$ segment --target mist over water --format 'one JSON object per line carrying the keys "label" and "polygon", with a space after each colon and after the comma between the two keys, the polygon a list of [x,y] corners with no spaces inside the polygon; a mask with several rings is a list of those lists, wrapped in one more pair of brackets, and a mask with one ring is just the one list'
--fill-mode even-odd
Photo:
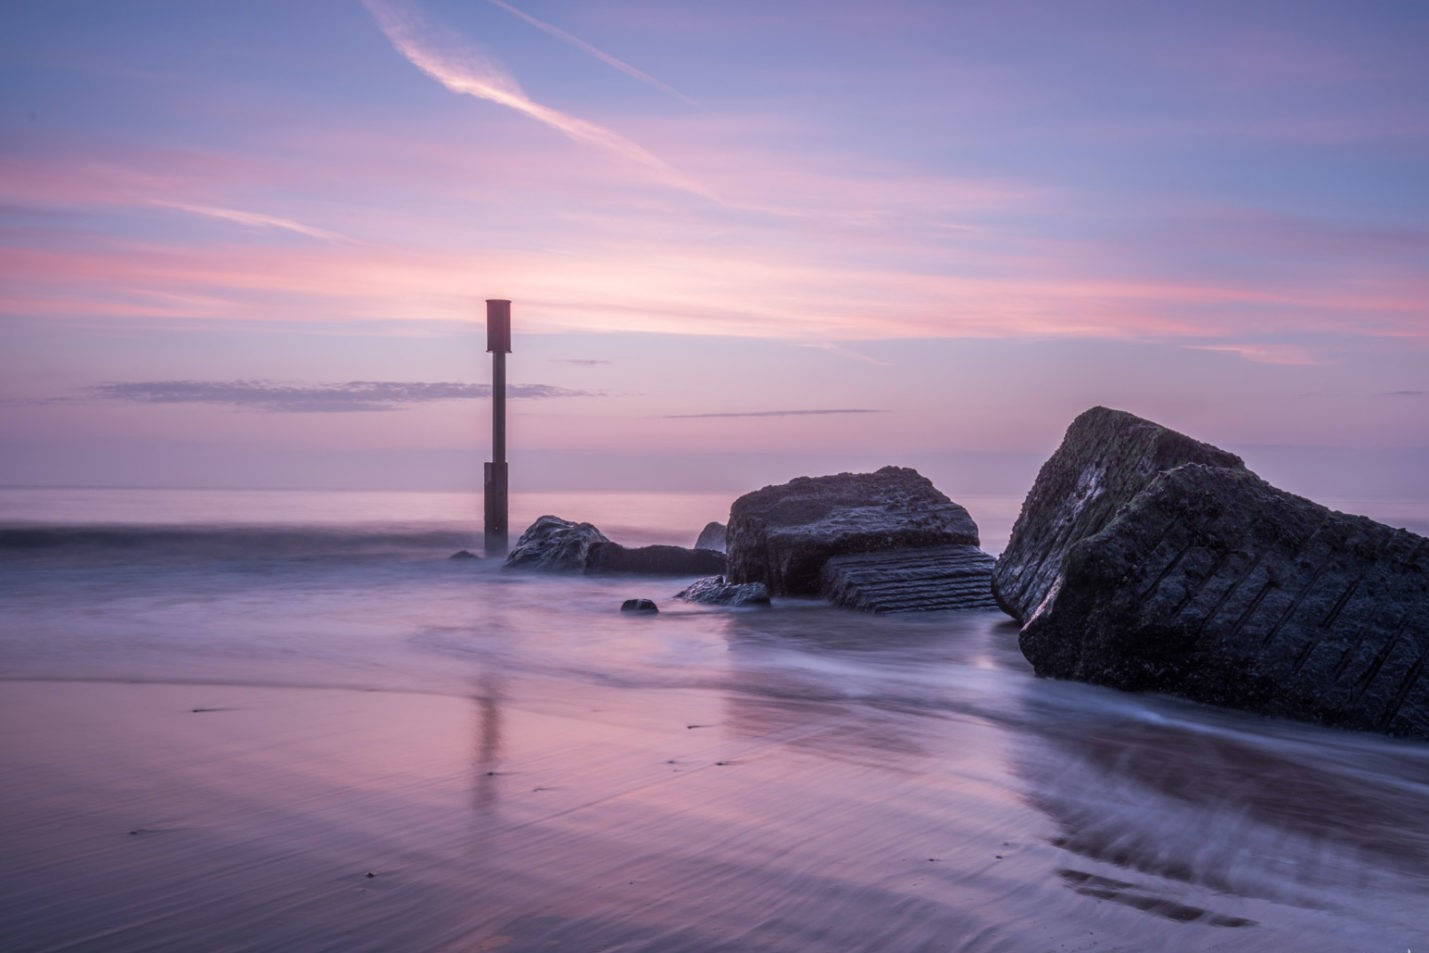
{"label": "mist over water", "polygon": [[[524,576],[447,555],[478,544],[472,495],[71,491],[0,491],[0,722],[4,727],[0,823],[10,873],[0,912],[3,948],[138,950],[240,949],[721,950],[1401,950],[1429,945],[1429,746],[1032,677],[1010,621],[993,612],[874,618],[792,600],[766,610],[712,611],[670,599],[686,580]],[[728,495],[568,494],[516,498],[515,528],[546,511],[594,522],[620,542],[689,542],[706,521],[725,517]],[[1018,500],[966,500],[991,550],[1001,549]],[[621,616],[619,602],[640,595],[661,603],[657,617]]]}

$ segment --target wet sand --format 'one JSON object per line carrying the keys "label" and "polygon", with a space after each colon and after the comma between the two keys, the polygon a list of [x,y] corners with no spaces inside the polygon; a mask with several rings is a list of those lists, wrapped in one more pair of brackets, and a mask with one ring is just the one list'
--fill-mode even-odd
{"label": "wet sand", "polygon": [[[1101,722],[1056,723],[1100,691],[1060,685],[1072,698],[1036,700],[1012,721],[1049,714],[1048,731],[1031,733],[953,697],[937,700],[897,671],[876,692],[853,690],[835,671],[850,660],[809,647],[767,628],[768,615],[750,632],[733,623],[727,682],[653,687],[612,673],[612,681],[487,672],[466,696],[402,691],[205,684],[26,681],[0,683],[0,833],[8,860],[0,930],[4,950],[1065,950],[1402,949],[1424,941],[1429,845],[1422,809],[1429,759],[1385,743],[1380,754],[1404,774],[1400,788],[1299,762],[1292,749],[1318,733],[1290,726],[1283,759],[1229,733],[1197,732],[1122,712]],[[995,642],[1006,625],[992,616],[958,626],[967,660],[996,669],[1015,664]],[[923,652],[932,633],[913,628],[897,657]],[[792,647],[815,664],[794,669],[775,659]]]}

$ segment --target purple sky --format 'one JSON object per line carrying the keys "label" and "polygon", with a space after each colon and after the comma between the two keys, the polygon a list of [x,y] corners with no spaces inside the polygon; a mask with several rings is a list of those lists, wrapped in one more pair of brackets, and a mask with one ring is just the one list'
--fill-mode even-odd
{"label": "purple sky", "polygon": [[0,126],[1,483],[439,487],[477,485],[487,436],[482,298],[514,299],[513,481],[529,486],[741,487],[806,471],[909,462],[934,472],[946,491],[1018,493],[1074,414],[1097,402],[1129,409],[1237,450],[1270,478],[1314,494],[1429,497],[1429,6],[1385,3],[959,3],[325,2],[301,3],[24,3],[7,7]]}

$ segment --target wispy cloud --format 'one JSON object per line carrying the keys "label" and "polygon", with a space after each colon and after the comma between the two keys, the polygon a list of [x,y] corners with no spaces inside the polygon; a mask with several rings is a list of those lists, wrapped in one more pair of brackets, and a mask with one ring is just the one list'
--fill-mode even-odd
{"label": "wispy cloud", "polygon": [[1414,389],[1404,389],[1402,390],[1393,390],[1379,393],[1378,396],[1387,397],[1421,397],[1429,393],[1424,390]]}
{"label": "wispy cloud", "polygon": [[1281,365],[1311,366],[1323,363],[1307,349],[1297,345],[1281,344],[1217,344],[1215,345],[1184,345],[1186,349],[1228,353],[1254,363]]}
{"label": "wispy cloud", "polygon": [[613,361],[602,359],[562,358],[557,359],[552,359],[552,363],[560,363],[578,366],[601,366],[613,364]]}
{"label": "wispy cloud", "polygon": [[677,98],[692,106],[698,105],[694,100],[665,83],[589,43],[545,21],[539,19],[501,0],[488,0],[491,4],[505,10],[534,27],[588,54],[630,77]]}
{"label": "wispy cloud", "polygon": [[399,8],[386,0],[364,0],[365,6],[393,47],[417,68],[453,92],[503,105],[551,127],[574,140],[600,148],[644,168],[663,184],[708,198],[715,199],[707,189],[640,145],[611,130],[531,100],[515,80],[493,58],[457,38],[436,32],[412,8]]}
{"label": "wispy cloud", "polygon": [[660,419],[703,419],[726,418],[755,418],[828,415],[873,414],[887,413],[882,409],[853,408],[855,409],[814,409],[737,412],[724,412],[689,414],[663,415]]}
{"label": "wispy cloud", "polygon": [[337,242],[347,242],[352,240],[337,233],[303,224],[294,220],[270,215],[228,208],[155,200],[151,204],[196,215],[254,227],[279,229],[326,241]]}
{"label": "wispy cloud", "polygon": [[[296,384],[257,380],[217,381],[172,380],[139,382],[108,382],[89,388],[85,393],[89,398],[155,404],[217,404],[273,412],[345,412],[394,410],[406,406],[438,401],[479,399],[491,397],[491,385],[451,382],[357,381],[326,384]],[[540,384],[508,386],[508,397],[538,399],[596,396],[591,392]]]}
{"label": "wispy cloud", "polygon": [[892,362],[882,360],[841,345],[829,342],[804,344],[800,346],[812,349],[825,351],[832,354],[877,366],[892,366]]}

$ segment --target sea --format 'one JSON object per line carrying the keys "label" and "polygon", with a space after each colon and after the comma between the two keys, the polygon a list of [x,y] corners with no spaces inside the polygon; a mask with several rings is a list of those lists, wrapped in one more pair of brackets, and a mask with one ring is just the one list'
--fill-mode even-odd
{"label": "sea", "polygon": [[[689,580],[511,574],[489,560],[450,560],[456,550],[481,551],[479,494],[466,493],[0,488],[0,950],[926,951],[1153,950],[1429,951],[1429,744],[1301,724],[1146,695],[1034,677],[1017,648],[1017,626],[996,611],[871,618],[799,599],[747,611],[691,606],[672,597]],[[591,492],[514,494],[513,535],[544,512],[593,523],[618,542],[691,544],[705,522],[725,519],[734,493]],[[992,553],[1005,546],[1020,497],[963,498]],[[1422,533],[1429,528],[1429,503],[1327,501]],[[646,618],[617,611],[631,597],[653,598],[662,611]]]}

